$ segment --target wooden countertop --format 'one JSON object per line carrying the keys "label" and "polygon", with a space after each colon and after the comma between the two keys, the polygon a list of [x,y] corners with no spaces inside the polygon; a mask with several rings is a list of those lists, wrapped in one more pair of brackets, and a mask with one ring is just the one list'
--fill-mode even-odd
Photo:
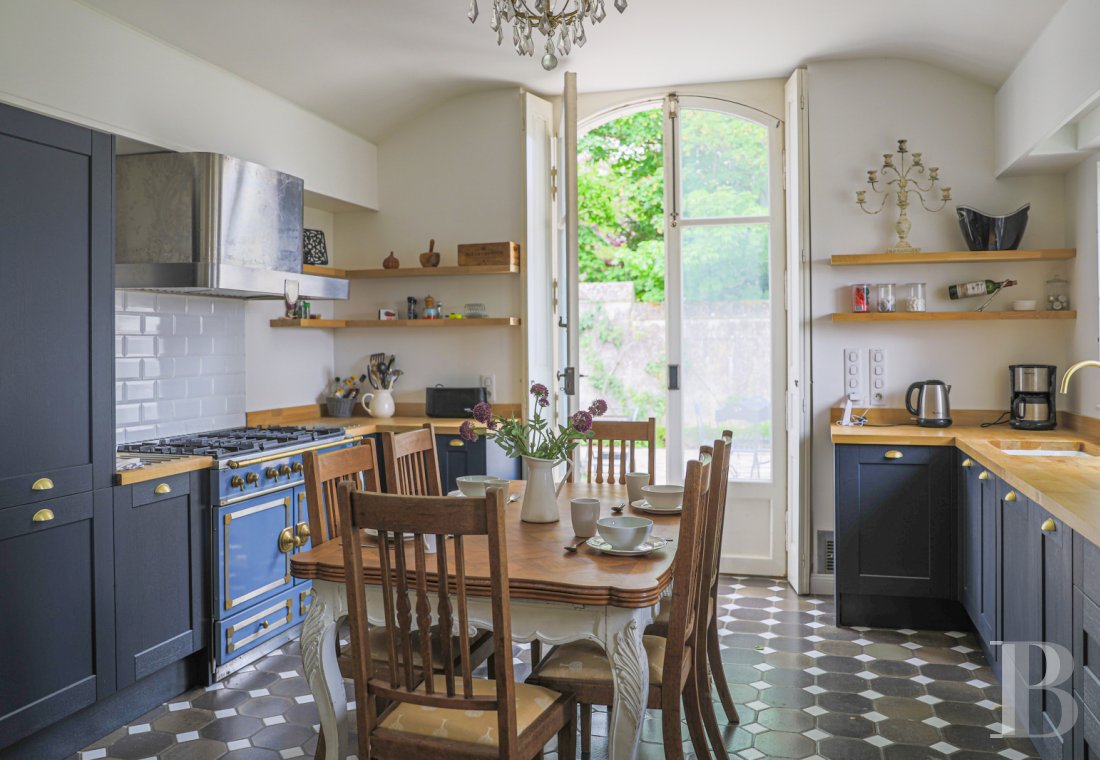
{"label": "wooden countertop", "polygon": [[115,472],[114,485],[126,485],[143,482],[178,474],[200,470],[207,469],[213,466],[213,458],[206,456],[188,456],[161,462],[150,462],[140,468],[120,471]]}
{"label": "wooden countertop", "polygon": [[[983,467],[1035,502],[1094,544],[1100,545],[1100,436],[1061,425],[1054,431],[1033,431],[1015,430],[1006,425],[982,428],[975,424],[958,425],[943,429],[920,428],[913,425],[894,427],[841,427],[834,423],[829,427],[833,444],[910,445],[955,446]],[[1029,457],[1004,454],[1005,442],[1022,442],[1006,448],[1040,448],[1044,444],[1074,444],[1095,457]]]}

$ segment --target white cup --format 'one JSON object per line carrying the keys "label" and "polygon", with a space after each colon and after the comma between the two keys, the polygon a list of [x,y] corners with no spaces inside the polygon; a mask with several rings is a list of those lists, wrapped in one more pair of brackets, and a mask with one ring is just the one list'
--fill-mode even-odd
{"label": "white cup", "polygon": [[643,486],[648,485],[650,481],[650,477],[649,473],[641,472],[630,472],[625,475],[629,501],[633,503],[644,498],[645,494],[641,490]]}
{"label": "white cup", "polygon": [[590,538],[596,534],[596,522],[599,517],[601,503],[599,499],[593,498],[574,498],[570,500],[571,514],[571,520],[575,535],[581,538]]}

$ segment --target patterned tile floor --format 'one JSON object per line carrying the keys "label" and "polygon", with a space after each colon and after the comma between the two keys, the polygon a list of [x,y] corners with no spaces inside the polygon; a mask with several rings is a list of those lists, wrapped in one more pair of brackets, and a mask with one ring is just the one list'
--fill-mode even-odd
{"label": "patterned tile floor", "polygon": [[[993,760],[1037,757],[1028,740],[992,738],[998,728],[1000,690],[972,632],[941,632],[834,627],[832,600],[795,595],[783,580],[724,576],[721,591],[722,658],[742,723],[723,727],[730,756],[750,760],[770,758],[826,758],[830,760]],[[72,760],[164,758],[168,760],[258,760],[314,756],[318,714],[302,675],[296,643],[292,643],[213,687],[186,693],[89,746]],[[651,711],[644,724],[638,758],[645,760],[664,758],[659,713]],[[607,758],[607,713],[597,708],[593,723],[592,760]],[[529,648],[515,647],[518,678],[529,673]],[[690,757],[691,747],[685,726],[681,736]]]}

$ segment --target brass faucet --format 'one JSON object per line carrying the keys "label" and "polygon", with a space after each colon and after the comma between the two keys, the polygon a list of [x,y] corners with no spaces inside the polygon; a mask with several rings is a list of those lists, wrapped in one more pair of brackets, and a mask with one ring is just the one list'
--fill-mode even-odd
{"label": "brass faucet", "polygon": [[1063,376],[1060,388],[1060,393],[1064,395],[1068,393],[1069,383],[1070,378],[1080,369],[1087,367],[1096,367],[1100,368],[1100,361],[1090,360],[1085,360],[1077,363],[1068,368]]}

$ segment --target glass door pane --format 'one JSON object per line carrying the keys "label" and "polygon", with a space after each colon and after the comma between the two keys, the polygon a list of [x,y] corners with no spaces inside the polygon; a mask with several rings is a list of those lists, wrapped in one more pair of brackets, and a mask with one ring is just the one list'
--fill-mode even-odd
{"label": "glass door pane", "polygon": [[734,431],[730,480],[770,481],[772,477],[772,415],[773,391],[772,322],[769,223],[748,224],[713,224],[683,228],[681,242],[683,280],[682,399],[684,460],[697,456],[699,445],[712,442],[725,428]]}

